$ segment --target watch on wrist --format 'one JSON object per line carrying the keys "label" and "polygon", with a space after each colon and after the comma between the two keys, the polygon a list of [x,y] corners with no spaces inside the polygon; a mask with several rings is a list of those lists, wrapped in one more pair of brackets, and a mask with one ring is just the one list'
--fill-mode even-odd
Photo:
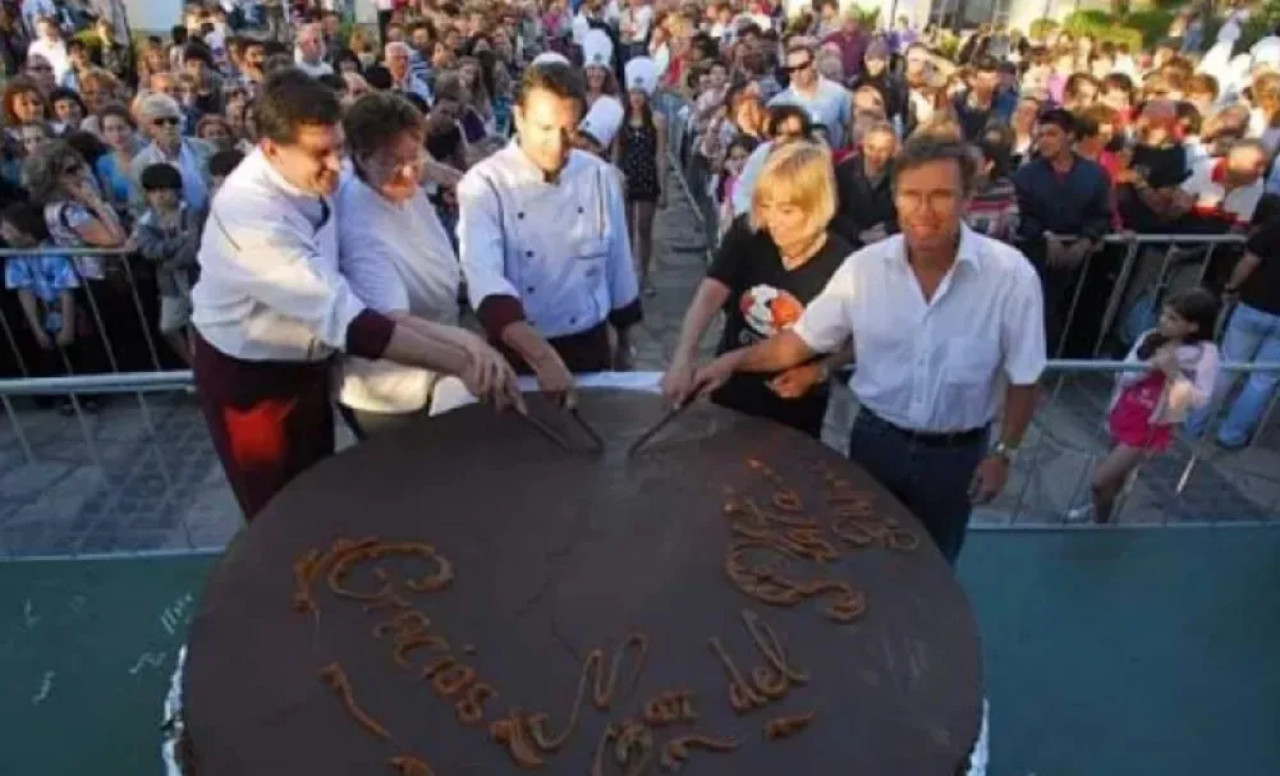
{"label": "watch on wrist", "polygon": [[1012,463],[1017,454],[1018,445],[1001,440],[989,450],[991,455],[999,457],[1007,463]]}

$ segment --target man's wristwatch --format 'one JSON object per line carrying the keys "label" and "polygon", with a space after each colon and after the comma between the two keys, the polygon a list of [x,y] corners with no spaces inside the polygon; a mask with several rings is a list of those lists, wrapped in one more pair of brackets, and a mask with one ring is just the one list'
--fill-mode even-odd
{"label": "man's wristwatch", "polygon": [[1002,440],[992,447],[989,454],[1000,458],[1007,464],[1011,464],[1016,456],[1018,447],[1016,444],[1007,442]]}

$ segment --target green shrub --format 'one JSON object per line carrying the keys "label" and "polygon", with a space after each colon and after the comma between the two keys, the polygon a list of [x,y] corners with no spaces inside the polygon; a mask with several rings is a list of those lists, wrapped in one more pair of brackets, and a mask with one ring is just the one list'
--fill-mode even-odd
{"label": "green shrub", "polygon": [[[1270,34],[1280,21],[1280,0],[1268,0],[1252,14],[1242,29],[1241,37],[1238,41],[1235,49],[1237,53],[1246,52],[1260,39]],[[1215,38],[1221,21],[1216,19],[1206,25],[1206,40],[1211,43]]]}
{"label": "green shrub", "polygon": [[1124,21],[1118,20],[1115,16],[1104,11],[1091,10],[1071,13],[1065,20],[1063,28],[1074,35],[1089,35],[1098,41],[1106,41],[1127,46],[1130,52],[1136,53],[1142,50],[1145,44],[1143,31],[1126,25]]}
{"label": "green shrub", "polygon": [[1030,24],[1029,34],[1031,38],[1042,40],[1052,32],[1058,29],[1059,25],[1054,19],[1042,18],[1034,21]]}
{"label": "green shrub", "polygon": [[1169,28],[1175,15],[1165,10],[1153,9],[1151,10],[1139,11],[1128,14],[1124,21],[1125,26],[1135,29],[1141,32],[1144,44],[1149,47],[1167,37]]}

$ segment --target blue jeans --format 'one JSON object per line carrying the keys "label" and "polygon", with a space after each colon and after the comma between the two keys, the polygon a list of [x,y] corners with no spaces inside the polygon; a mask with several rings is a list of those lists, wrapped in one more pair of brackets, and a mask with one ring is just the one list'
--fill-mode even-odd
{"label": "blue jeans", "polygon": [[969,497],[969,488],[975,471],[987,452],[988,434],[980,434],[972,441],[951,446],[929,446],[913,440],[883,420],[863,410],[855,417],[850,438],[849,456],[907,507],[923,525],[947,561],[953,566],[960,552],[972,509]]}
{"label": "blue jeans", "polygon": [[[1280,363],[1280,317],[1240,303],[1233,312],[1225,334],[1222,349],[1222,357],[1225,362],[1242,363]],[[1226,447],[1238,447],[1247,444],[1263,414],[1276,387],[1279,375],[1274,372],[1252,372],[1218,430],[1218,441]],[[1192,414],[1185,423],[1190,436],[1200,436],[1205,432],[1225,397],[1233,387],[1236,375],[1225,373],[1219,376],[1211,402],[1203,409]]]}

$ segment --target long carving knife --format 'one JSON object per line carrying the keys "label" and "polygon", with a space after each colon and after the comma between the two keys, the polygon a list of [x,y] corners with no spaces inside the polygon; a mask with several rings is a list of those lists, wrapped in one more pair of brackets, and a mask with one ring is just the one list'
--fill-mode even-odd
{"label": "long carving knife", "polygon": [[661,419],[647,430],[628,447],[627,456],[631,457],[659,433],[688,407],[690,403],[686,402],[669,410]]}
{"label": "long carving knife", "polygon": [[598,432],[582,417],[577,407],[567,410],[572,419],[587,436],[591,439],[593,452],[600,452],[604,450],[605,446],[605,442]]}
{"label": "long carving knife", "polygon": [[554,443],[565,451],[572,452],[573,448],[567,440],[545,423],[526,411],[516,413],[543,436]]}

